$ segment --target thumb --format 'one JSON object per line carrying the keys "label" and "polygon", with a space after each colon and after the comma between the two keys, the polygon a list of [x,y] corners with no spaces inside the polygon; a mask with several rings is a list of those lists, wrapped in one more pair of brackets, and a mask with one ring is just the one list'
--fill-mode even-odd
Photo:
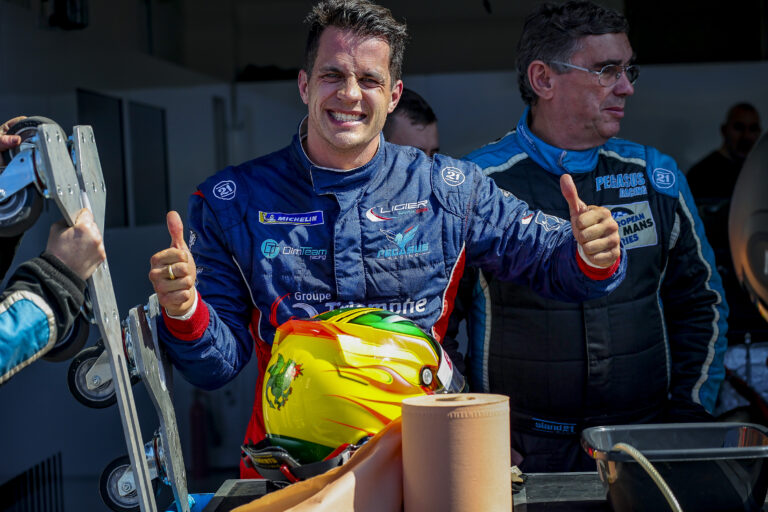
{"label": "thumb", "polygon": [[169,211],[166,217],[168,230],[171,237],[171,247],[184,250],[189,250],[184,239],[183,230],[183,223],[179,215],[176,211]]}
{"label": "thumb", "polygon": [[87,208],[82,208],[78,213],[75,219],[74,224],[76,225],[84,223],[89,223],[94,221],[93,215],[91,211]]}
{"label": "thumb", "polygon": [[578,192],[570,174],[563,174],[560,179],[560,184],[561,192],[568,204],[571,218],[575,217],[582,213],[587,211],[588,209],[587,205],[579,199]]}

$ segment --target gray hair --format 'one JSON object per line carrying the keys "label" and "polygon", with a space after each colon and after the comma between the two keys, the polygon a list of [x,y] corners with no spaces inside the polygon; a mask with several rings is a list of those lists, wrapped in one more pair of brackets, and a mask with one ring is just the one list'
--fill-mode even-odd
{"label": "gray hair", "polygon": [[535,60],[541,60],[547,63],[554,61],[568,62],[573,55],[581,46],[581,39],[586,36],[628,32],[628,22],[622,14],[587,1],[578,0],[560,4],[546,3],[541,5],[526,18],[522,34],[518,43],[516,63],[520,93],[524,102],[528,105],[535,105],[538,99],[528,79],[528,67]]}

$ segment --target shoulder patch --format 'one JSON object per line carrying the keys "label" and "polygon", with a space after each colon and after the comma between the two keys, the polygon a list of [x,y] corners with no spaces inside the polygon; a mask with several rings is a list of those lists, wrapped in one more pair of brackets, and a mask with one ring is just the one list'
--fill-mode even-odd
{"label": "shoulder patch", "polygon": [[447,185],[455,187],[460,185],[464,182],[466,178],[462,170],[456,167],[444,167],[441,171],[441,175],[443,180]]}
{"label": "shoulder patch", "polygon": [[673,171],[663,168],[658,167],[654,169],[651,174],[651,177],[656,187],[660,189],[669,189],[674,187],[676,179],[675,178],[675,174]]}
{"label": "shoulder patch", "polygon": [[231,180],[224,180],[219,182],[212,187],[214,197],[221,200],[231,200],[235,197],[237,188],[235,182]]}

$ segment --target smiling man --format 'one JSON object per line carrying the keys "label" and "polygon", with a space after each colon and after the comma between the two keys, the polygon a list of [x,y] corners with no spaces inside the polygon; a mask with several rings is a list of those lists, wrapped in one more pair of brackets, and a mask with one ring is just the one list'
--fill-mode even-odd
{"label": "smiling man", "polygon": [[467,369],[473,391],[508,394],[511,398],[513,447],[522,457],[521,469],[526,472],[594,470],[594,462],[578,446],[583,427],[606,424],[706,419],[713,408],[723,376],[727,308],[713,258],[686,181],[673,159],[650,147],[613,138],[618,134],[628,98],[633,94],[638,74],[624,16],[589,2],[579,1],[559,5],[543,4],[527,18],[517,51],[518,82],[527,107],[513,131],[469,155],[501,188],[552,216],[568,216],[570,207],[559,192],[562,176],[571,176],[582,199],[609,209],[619,224],[620,235],[629,260],[627,280],[609,297],[575,304],[546,299],[518,284],[504,283],[482,270],[474,283],[462,283],[470,296],[457,306],[457,311],[470,310]]}
{"label": "smiling man", "polygon": [[[618,285],[625,271],[616,224],[607,208],[587,207],[578,197],[570,177],[562,180],[562,193],[571,207],[566,220],[529,210],[526,204],[500,191],[474,164],[385,142],[380,130],[399,100],[403,86],[400,78],[406,30],[386,9],[363,0],[329,0],[315,5],[307,19],[310,29],[298,87],[308,111],[290,145],[277,152],[221,171],[201,184],[189,202],[190,240],[187,248],[178,215],[172,211],[167,218],[172,247],[153,255],[149,275],[165,313],[158,329],[173,362],[191,383],[207,389],[218,388],[235,377],[250,359],[255,345],[260,372],[255,405],[244,443],[259,443],[264,437],[260,389],[276,327],[294,317],[305,317],[339,307],[368,306],[388,309],[409,318],[441,342],[452,307],[456,288],[467,259],[499,278],[530,287],[547,297],[577,301],[604,295]],[[242,465],[243,477],[255,474]]]}

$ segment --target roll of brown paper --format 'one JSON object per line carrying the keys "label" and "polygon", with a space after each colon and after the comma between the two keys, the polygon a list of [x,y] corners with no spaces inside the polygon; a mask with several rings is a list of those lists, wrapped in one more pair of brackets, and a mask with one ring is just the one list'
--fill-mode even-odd
{"label": "roll of brown paper", "polygon": [[415,397],[404,400],[402,413],[404,510],[408,512],[456,512],[495,511],[508,512],[512,510],[512,495],[510,475],[509,397],[503,395],[483,394],[444,394]]}

